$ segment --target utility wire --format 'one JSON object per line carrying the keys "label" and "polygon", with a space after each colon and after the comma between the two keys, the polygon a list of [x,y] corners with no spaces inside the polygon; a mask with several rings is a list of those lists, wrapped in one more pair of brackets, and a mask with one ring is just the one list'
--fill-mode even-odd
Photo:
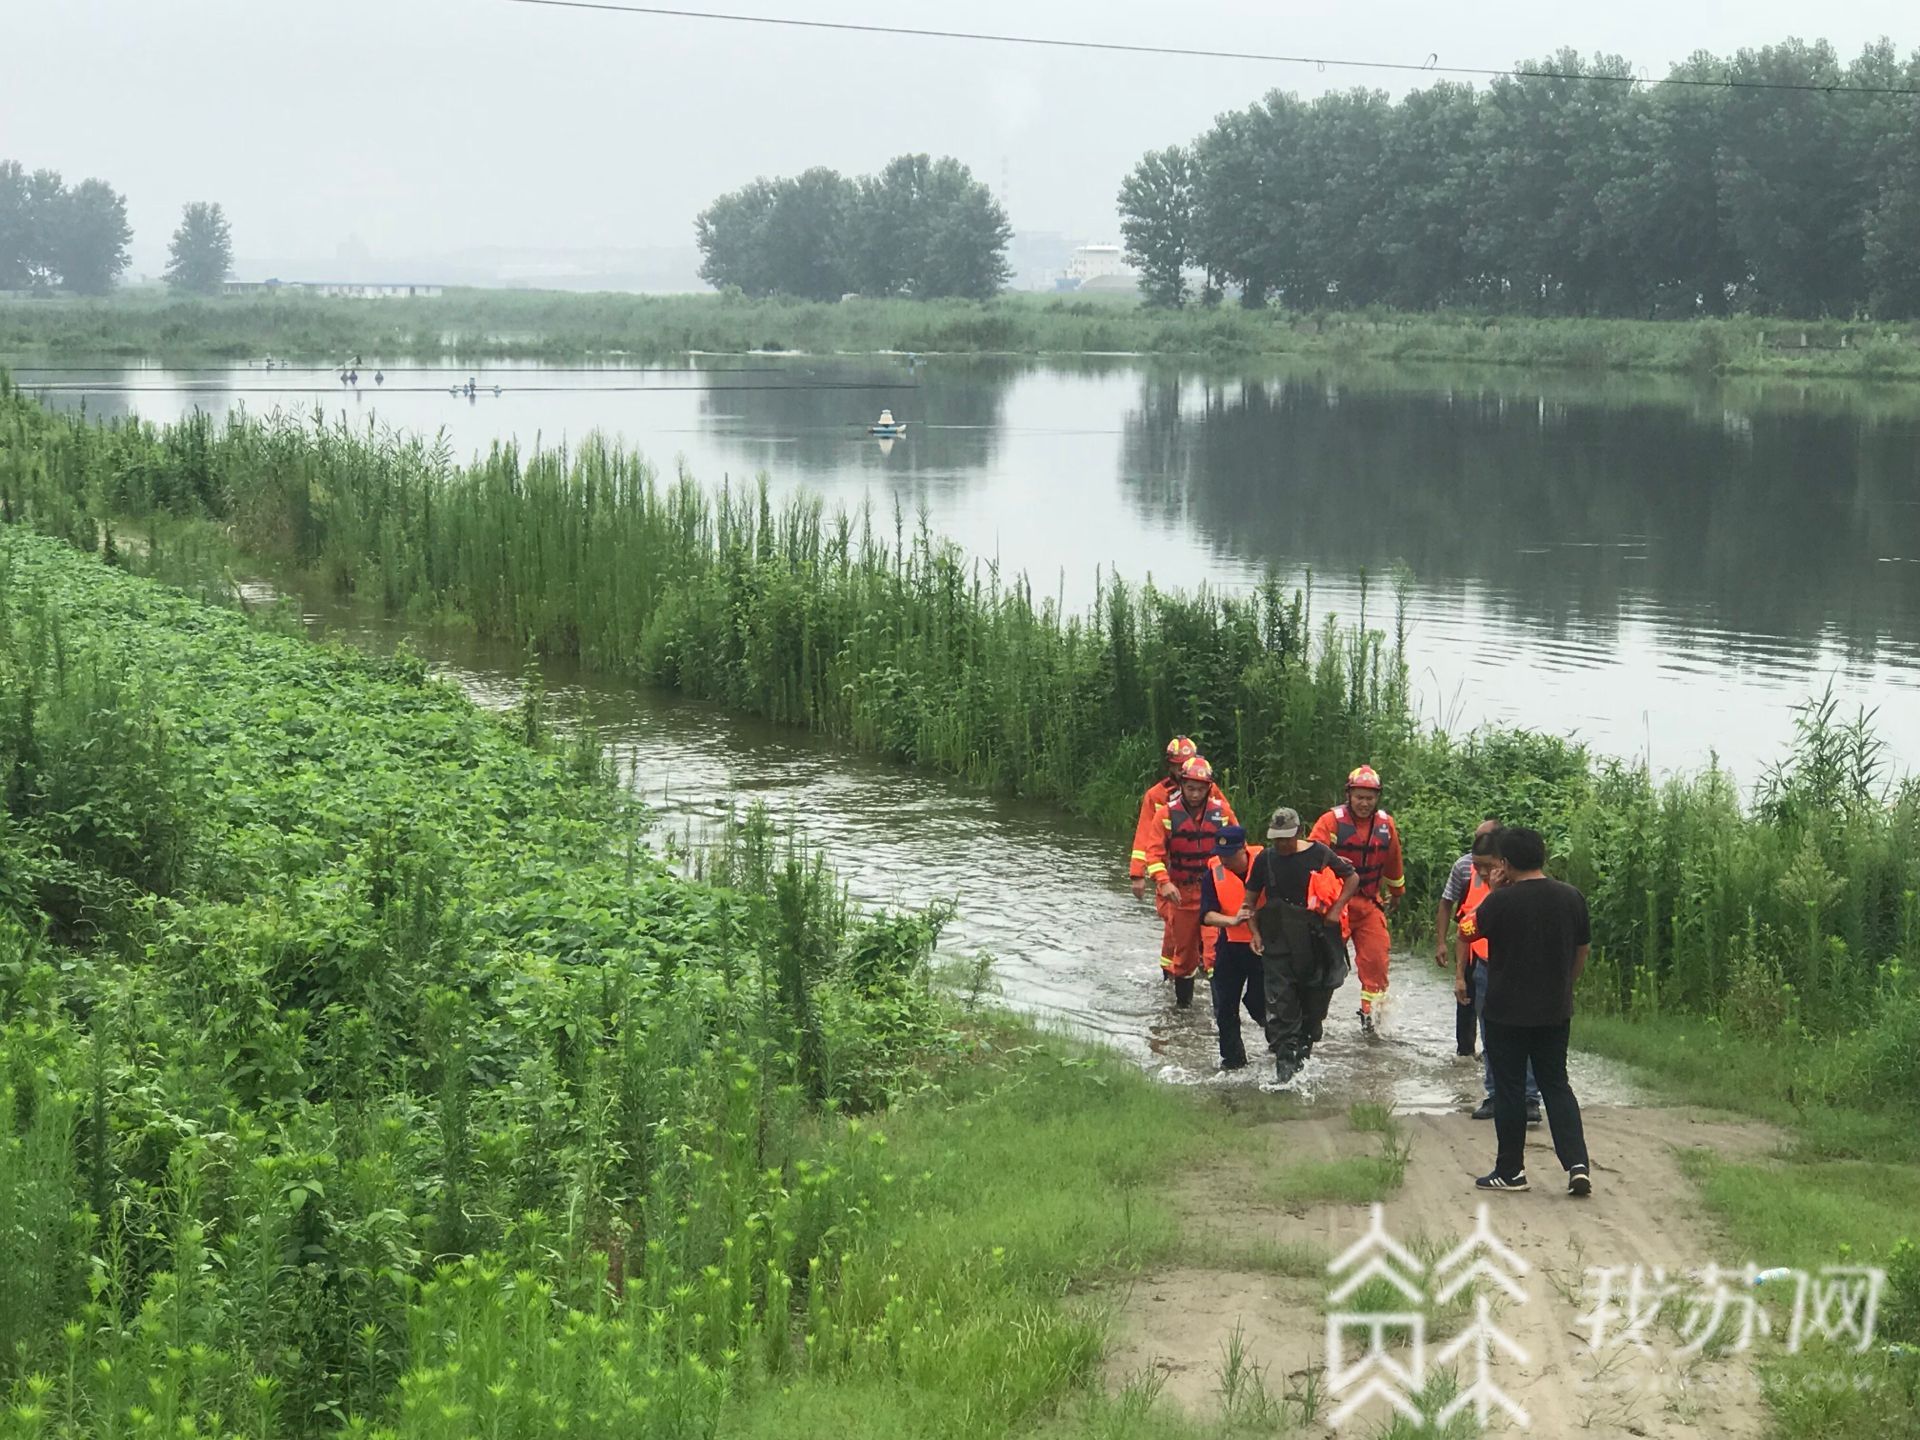
{"label": "utility wire", "polygon": [[1261,63],[1486,77],[1515,77],[1635,85],[1920,97],[1920,89],[1911,87],[1675,77],[1644,79],[1638,76],[1517,68],[1502,69],[1438,64],[1437,55],[1422,63],[1349,59],[1305,55],[1154,45],[772,16],[616,3],[611,0],[502,0],[505,4],[849,33],[963,41],[1042,48],[1156,56],[1231,60]]}
{"label": "utility wire", "polygon": [[[286,387],[229,385],[214,381],[173,385],[147,385],[118,382],[67,381],[40,383],[27,380],[19,382],[19,388],[37,393],[98,394],[140,394],[301,396],[306,395],[359,395],[374,399],[386,394],[431,394],[467,396],[466,387],[374,385],[317,387],[305,386]],[[772,384],[714,385],[500,385],[501,396],[528,394],[645,394],[673,392],[724,395],[749,392],[882,391],[916,391],[922,387],[917,383],[880,381],[786,385]],[[491,398],[493,384],[475,386],[475,396]]]}

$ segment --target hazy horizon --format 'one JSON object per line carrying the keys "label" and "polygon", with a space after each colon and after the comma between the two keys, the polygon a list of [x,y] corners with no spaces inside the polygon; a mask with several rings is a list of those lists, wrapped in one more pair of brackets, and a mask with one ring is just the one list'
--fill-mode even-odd
{"label": "hazy horizon", "polygon": [[[0,158],[108,181],[128,196],[135,274],[157,272],[184,202],[218,200],[230,216],[239,267],[262,257],[415,261],[485,250],[554,253],[689,250],[694,216],[713,196],[756,177],[824,165],[860,174],[907,150],[956,155],[1005,197],[1015,230],[1092,240],[1115,237],[1114,196],[1124,172],[1148,149],[1190,140],[1218,114],[1280,87],[1308,96],[1361,84],[1399,94],[1424,81],[1416,74],[1000,46],[530,7],[485,0],[417,0],[403,8],[360,0],[270,9],[224,0],[184,0],[162,7],[125,0],[65,0],[9,19],[15,55],[38,57],[0,90]],[[1920,40],[1910,6],[1842,0],[1821,10],[1817,27],[1779,0],[1673,8],[1632,0],[1576,21],[1505,1],[1449,17],[1400,1],[1342,9],[1202,0],[1180,7],[1059,0],[1044,8],[987,0],[966,6],[801,0],[758,13],[1126,42],[1311,53],[1348,58],[1501,67],[1566,46],[1622,53],[1652,76],[1700,48],[1722,53],[1798,36],[1828,39],[1845,58],[1884,34],[1906,55]]]}

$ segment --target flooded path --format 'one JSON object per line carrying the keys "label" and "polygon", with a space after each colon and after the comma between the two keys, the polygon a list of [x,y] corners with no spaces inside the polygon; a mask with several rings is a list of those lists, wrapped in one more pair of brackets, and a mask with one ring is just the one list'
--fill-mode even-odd
{"label": "flooded path", "polygon": [[[1158,969],[1159,923],[1149,903],[1133,899],[1123,871],[1128,840],[1041,805],[1000,798],[851,752],[818,737],[561,664],[549,664],[542,677],[557,712],[593,727],[654,817],[657,837],[700,837],[756,801],[822,849],[857,901],[914,908],[945,900],[957,908],[940,944],[943,958],[959,961],[989,951],[998,996],[1011,1007],[1112,1046],[1167,1082],[1253,1086],[1268,1078],[1263,1047],[1249,1043],[1257,1063],[1230,1076],[1218,1072],[1212,1019],[1204,986],[1188,1011],[1177,1010]],[[1392,992],[1379,1039],[1360,1037],[1352,982],[1335,999],[1324,1042],[1296,1089],[1312,1100],[1378,1099],[1408,1113],[1444,1113],[1479,1101],[1480,1065],[1454,1058],[1451,983],[1426,956],[1402,952],[1394,962]],[[486,707],[507,708],[522,695],[518,652],[309,601],[303,607],[311,632],[384,653],[403,639],[434,668]],[[1573,1076],[1583,1103],[1627,1103],[1635,1094],[1623,1070],[1596,1057],[1577,1055]],[[1040,911],[1077,917],[1070,929],[1033,918]]]}

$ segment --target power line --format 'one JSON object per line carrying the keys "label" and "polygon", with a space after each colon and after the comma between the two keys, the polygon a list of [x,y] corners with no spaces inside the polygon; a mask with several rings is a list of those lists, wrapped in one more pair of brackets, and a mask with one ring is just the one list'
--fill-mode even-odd
{"label": "power line", "polygon": [[1483,77],[1515,77],[1617,84],[1916,97],[1920,90],[1910,87],[1674,77],[1646,80],[1641,77],[1538,69],[1477,67],[1439,64],[1435,55],[1423,63],[1368,60],[1290,54],[1127,43],[783,17],[615,3],[610,0],[502,0],[507,4],[824,31],[1152,56],[1230,60],[1261,63]]}
{"label": "power line", "polygon": [[[193,382],[181,384],[142,384],[108,381],[64,381],[41,383],[22,379],[18,388],[36,393],[93,394],[161,394],[217,396],[242,395],[283,396],[332,395],[359,395],[376,399],[382,395],[440,394],[466,396],[465,386],[290,386],[286,387],[231,385],[215,382]],[[830,382],[813,384],[667,385],[501,385],[501,395],[546,394],[610,394],[701,393],[719,395],[772,392],[861,391],[872,392],[915,391],[922,388],[917,382]],[[491,398],[492,383],[476,387],[475,395]]]}

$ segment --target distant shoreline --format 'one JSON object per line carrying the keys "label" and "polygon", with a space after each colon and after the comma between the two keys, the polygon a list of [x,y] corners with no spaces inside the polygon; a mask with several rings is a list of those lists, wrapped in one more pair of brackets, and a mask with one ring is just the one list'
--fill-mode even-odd
{"label": "distant shoreline", "polygon": [[455,289],[437,297],[365,300],[286,296],[185,300],[145,291],[95,301],[68,297],[0,299],[0,356],[189,355],[236,359],[276,356],[330,364],[357,354],[367,363],[411,357],[657,360],[672,356],[983,356],[1231,360],[1269,357],[1492,365],[1575,372],[1805,378],[1920,383],[1920,326],[1762,317],[1653,321],[1374,311],[1308,314],[1231,307],[1158,312],[1121,298],[1009,295],[988,302],[861,300],[826,303],[716,295],[645,295]]}

